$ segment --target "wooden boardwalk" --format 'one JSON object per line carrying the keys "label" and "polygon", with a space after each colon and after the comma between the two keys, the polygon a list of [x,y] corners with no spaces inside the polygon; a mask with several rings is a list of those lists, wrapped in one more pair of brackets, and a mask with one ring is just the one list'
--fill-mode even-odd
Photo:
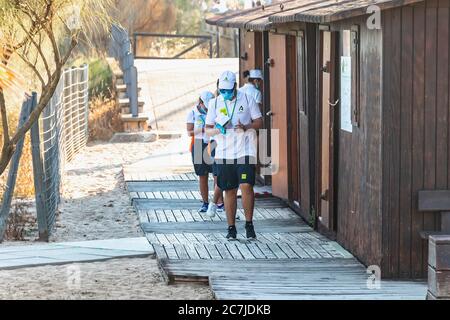
{"label": "wooden boardwalk", "polygon": [[163,174],[138,174],[134,173],[125,175],[132,202],[138,212],[141,225],[149,242],[153,245],[159,264],[168,283],[191,281],[208,282],[216,299],[303,299],[307,300],[322,299],[424,299],[427,291],[426,282],[409,282],[381,281],[380,287],[374,288],[368,285],[368,274],[365,267],[336,242],[331,240],[316,232],[301,219],[279,199],[272,197],[261,197],[256,200],[254,221],[258,240],[249,240],[245,238],[244,223],[245,219],[242,207],[238,204],[237,222],[238,236],[237,241],[228,241],[225,237],[227,225],[224,213],[212,218],[197,213],[201,198],[198,189],[196,176],[191,173]]}

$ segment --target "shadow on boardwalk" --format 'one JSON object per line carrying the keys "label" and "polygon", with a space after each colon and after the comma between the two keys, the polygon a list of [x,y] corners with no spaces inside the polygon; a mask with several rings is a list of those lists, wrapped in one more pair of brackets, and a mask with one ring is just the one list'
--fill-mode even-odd
{"label": "shadow on boardwalk", "polygon": [[160,266],[168,283],[195,281],[208,282],[216,299],[424,299],[426,295],[426,284],[421,282],[382,281],[380,285],[368,285],[368,275],[365,267],[337,243],[316,232],[280,200],[273,197],[263,197],[256,200],[254,221],[258,240],[248,241],[243,234],[244,215],[240,205],[238,205],[238,241],[228,241],[225,237],[227,224],[224,214],[209,218],[196,213],[201,200],[195,176],[191,171],[189,154],[178,152],[187,140],[183,138],[172,142],[161,154],[166,156],[148,158],[133,165],[124,167],[125,178],[130,196],[139,216],[141,226],[154,249]]}

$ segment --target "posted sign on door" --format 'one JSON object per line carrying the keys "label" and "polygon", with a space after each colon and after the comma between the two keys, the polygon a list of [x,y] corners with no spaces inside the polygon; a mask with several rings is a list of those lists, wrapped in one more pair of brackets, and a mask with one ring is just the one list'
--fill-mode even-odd
{"label": "posted sign on door", "polygon": [[352,122],[351,105],[352,83],[351,74],[352,76],[351,67],[351,57],[347,56],[341,56],[341,60],[340,67],[341,67],[340,74],[341,90],[340,94],[341,102],[340,104],[341,108],[341,129],[348,132],[352,132]]}

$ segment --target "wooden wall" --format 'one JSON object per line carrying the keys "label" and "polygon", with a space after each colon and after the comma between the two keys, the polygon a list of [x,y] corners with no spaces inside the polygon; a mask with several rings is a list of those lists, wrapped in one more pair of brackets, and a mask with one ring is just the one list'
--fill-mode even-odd
{"label": "wooden wall", "polygon": [[427,242],[420,239],[419,232],[423,230],[437,230],[440,220],[432,214],[417,212],[417,192],[421,190],[448,189],[450,184],[449,79],[449,19],[450,13],[448,0],[430,0],[419,4],[390,10],[383,13],[384,52],[383,141],[383,251],[384,255],[383,264],[384,275],[390,277],[413,278],[426,276],[427,254]]}
{"label": "wooden wall", "polygon": [[[382,34],[380,30],[367,30],[365,17],[336,23],[331,26],[331,31],[350,30],[353,25],[357,24],[360,28],[360,121],[358,127],[353,126],[353,132],[349,133],[340,129],[340,121],[334,124],[338,126],[337,135],[338,151],[336,169],[337,167],[337,202],[335,206],[337,213],[337,240],[346,248],[367,265],[380,265],[382,256],[382,222],[381,199],[381,175],[382,167],[381,162],[381,89],[382,85],[381,76],[382,42]],[[339,46],[338,58],[342,55],[342,46]],[[339,93],[339,85],[337,89]]]}

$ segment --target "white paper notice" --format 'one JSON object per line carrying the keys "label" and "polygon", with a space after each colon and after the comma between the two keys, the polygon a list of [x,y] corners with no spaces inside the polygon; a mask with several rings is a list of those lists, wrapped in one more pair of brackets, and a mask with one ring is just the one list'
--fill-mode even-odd
{"label": "white paper notice", "polygon": [[352,83],[351,74],[352,76],[351,67],[351,57],[343,56],[341,58],[341,70],[340,74],[341,90],[340,94],[341,120],[341,129],[348,132],[352,132],[352,125],[351,102],[351,93],[352,89],[351,87]]}

